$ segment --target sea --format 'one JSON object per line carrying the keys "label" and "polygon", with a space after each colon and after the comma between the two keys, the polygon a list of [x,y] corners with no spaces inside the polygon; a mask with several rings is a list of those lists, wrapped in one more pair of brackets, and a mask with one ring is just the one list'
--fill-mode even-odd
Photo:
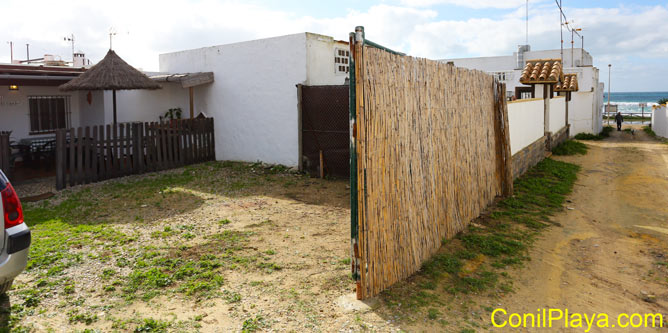
{"label": "sea", "polygon": [[[641,108],[638,104],[642,103],[646,103],[647,105],[644,110],[646,112],[651,112],[653,105],[657,105],[657,101],[662,98],[668,98],[668,92],[611,92],[610,97],[610,103],[618,105],[618,111],[622,113],[638,113],[642,112]],[[603,102],[606,106],[608,99],[607,92],[605,92]]]}

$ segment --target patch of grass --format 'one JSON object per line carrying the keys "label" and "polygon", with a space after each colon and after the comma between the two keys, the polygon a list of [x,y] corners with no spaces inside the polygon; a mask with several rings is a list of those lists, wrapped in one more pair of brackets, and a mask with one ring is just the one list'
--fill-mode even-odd
{"label": "patch of grass", "polygon": [[593,140],[597,141],[602,140],[609,137],[611,132],[615,129],[611,126],[604,126],[599,134],[595,135],[590,133],[579,133],[574,136],[575,139],[580,140]]}
{"label": "patch of grass", "polygon": [[659,136],[653,131],[651,127],[647,126],[645,126],[644,125],[643,130],[647,135],[664,143],[668,144],[668,138],[664,138]]}
{"label": "patch of grass", "polygon": [[225,219],[218,221],[218,224],[221,225],[226,225],[231,223],[232,222],[228,219]]}
{"label": "patch of grass", "polygon": [[604,126],[602,129],[601,133],[599,135],[604,138],[605,138],[609,137],[611,132],[614,131],[614,127],[610,126]]}
{"label": "patch of grass", "polygon": [[242,329],[241,332],[244,333],[250,332],[254,332],[261,329],[265,327],[265,320],[261,315],[257,315],[254,317],[252,317],[245,320],[242,325]]}
{"label": "patch of grass", "polygon": [[83,323],[87,325],[89,325],[98,320],[98,318],[96,314],[86,313],[79,313],[78,310],[73,310],[68,313],[68,319],[70,323]]}
{"label": "patch of grass", "polygon": [[135,328],[134,331],[135,333],[144,332],[167,332],[167,330],[170,326],[170,323],[166,321],[158,320],[151,318],[143,319],[143,323]]}
{"label": "patch of grass", "polygon": [[241,301],[241,297],[242,298],[240,294],[236,292],[232,292],[227,290],[224,290],[223,293],[223,299],[228,303],[235,303]]}
{"label": "patch of grass", "polygon": [[433,320],[437,319],[440,315],[440,313],[437,309],[431,308],[428,311],[428,316],[427,314],[428,319]]}
{"label": "patch of grass", "polygon": [[574,155],[578,154],[583,155],[587,153],[588,147],[584,144],[580,142],[572,140],[567,140],[556,147],[552,150],[552,154],[560,156],[567,155]]}
{"label": "patch of grass", "polygon": [[[566,196],[572,189],[579,167],[575,165],[546,158],[514,182],[514,195],[504,199],[490,209],[490,214],[477,220],[475,226],[470,226],[468,230],[445,242],[439,251],[422,265],[420,272],[407,281],[398,284],[382,293],[380,298],[392,309],[396,309],[396,315],[402,318],[415,318],[415,312],[422,312],[425,317],[434,321],[441,306],[445,312],[452,310],[445,306],[460,294],[473,293],[493,296],[512,291],[512,281],[506,271],[510,267],[519,266],[528,259],[527,251],[536,235],[549,224],[549,216],[562,209]],[[462,302],[460,297],[456,299],[458,303]]]}

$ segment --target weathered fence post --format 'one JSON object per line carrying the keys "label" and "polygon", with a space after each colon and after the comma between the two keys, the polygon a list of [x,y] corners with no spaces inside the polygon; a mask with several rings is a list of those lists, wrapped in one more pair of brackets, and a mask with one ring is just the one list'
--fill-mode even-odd
{"label": "weathered fence post", "polygon": [[133,173],[138,174],[143,173],[143,142],[142,137],[141,128],[138,123],[133,123],[132,126],[132,167]]}
{"label": "weathered fence post", "polygon": [[502,195],[505,197],[511,196],[513,192],[512,159],[510,144],[510,138],[508,122],[508,115],[507,104],[505,98],[505,93],[506,85],[495,80],[494,83],[495,105],[494,109],[495,115],[495,129],[496,139],[498,176],[500,177]]}
{"label": "weathered fence post", "polygon": [[56,189],[59,190],[63,189],[65,186],[65,174],[66,164],[67,164],[65,155],[66,151],[65,140],[66,133],[64,129],[60,129],[56,131]]}

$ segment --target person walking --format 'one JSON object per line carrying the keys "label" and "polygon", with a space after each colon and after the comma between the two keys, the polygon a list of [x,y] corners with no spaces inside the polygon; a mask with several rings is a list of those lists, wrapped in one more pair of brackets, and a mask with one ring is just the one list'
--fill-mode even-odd
{"label": "person walking", "polygon": [[622,117],[621,112],[618,112],[615,118],[617,125],[617,131],[621,131],[623,119],[623,115]]}

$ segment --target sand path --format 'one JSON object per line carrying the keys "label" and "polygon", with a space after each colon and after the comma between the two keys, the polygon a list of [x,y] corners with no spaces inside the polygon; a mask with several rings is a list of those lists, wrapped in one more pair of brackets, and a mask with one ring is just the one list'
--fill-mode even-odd
{"label": "sand path", "polygon": [[[549,229],[536,243],[531,254],[532,259],[521,276],[515,283],[516,293],[500,300],[500,306],[512,313],[537,313],[537,309],[550,308],[568,309],[572,313],[609,313],[611,326],[616,323],[618,313],[658,313],[668,314],[668,287],[665,266],[657,263],[668,261],[668,145],[655,141],[636,126],[635,134],[614,131],[608,140],[586,142],[590,149],[587,155],[566,157],[557,159],[581,165],[581,170],[573,192],[568,198],[567,209],[553,217],[562,226]],[[571,331],[560,322],[549,331]],[[617,325],[609,331],[622,330]]]}

